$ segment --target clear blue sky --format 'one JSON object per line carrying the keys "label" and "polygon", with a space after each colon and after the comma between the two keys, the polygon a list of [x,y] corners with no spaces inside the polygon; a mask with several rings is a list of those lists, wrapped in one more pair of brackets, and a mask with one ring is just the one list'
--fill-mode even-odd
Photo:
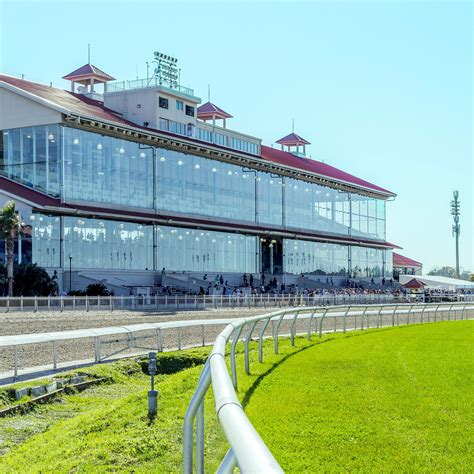
{"label": "clear blue sky", "polygon": [[426,272],[434,266],[454,265],[454,245],[449,207],[453,189],[459,189],[461,202],[461,267],[473,270],[473,177],[472,3],[451,1],[295,2],[187,2],[53,1],[29,2],[0,0],[1,70],[12,75],[26,74],[24,78],[68,88],[62,76],[87,62],[87,42],[92,44],[92,63],[121,80],[146,76],[145,63],[156,49],[177,57],[182,71],[182,84],[192,87],[206,101],[208,82],[212,89],[211,100],[235,116],[228,126],[261,137],[268,145],[290,131],[293,116],[296,131],[311,142],[310,152],[312,156],[396,192],[396,200],[387,204],[387,239],[403,247],[402,253],[424,263]]}

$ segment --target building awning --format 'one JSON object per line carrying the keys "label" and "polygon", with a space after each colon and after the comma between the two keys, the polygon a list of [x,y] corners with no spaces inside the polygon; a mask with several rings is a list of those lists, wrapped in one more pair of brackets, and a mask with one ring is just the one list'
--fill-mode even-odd
{"label": "building awning", "polygon": [[395,252],[393,252],[393,266],[396,267],[420,268],[423,266],[422,263],[401,255]]}

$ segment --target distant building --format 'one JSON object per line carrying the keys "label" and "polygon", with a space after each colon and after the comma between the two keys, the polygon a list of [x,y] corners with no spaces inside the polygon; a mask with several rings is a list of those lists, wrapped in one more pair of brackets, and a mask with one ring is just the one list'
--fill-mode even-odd
{"label": "distant building", "polygon": [[[132,81],[110,82],[115,78],[89,63],[63,77],[72,83],[69,91],[0,74],[0,204],[9,199],[15,200],[30,230],[16,242],[16,261],[37,263],[60,276],[71,268],[85,277],[105,278],[119,285],[152,285],[162,269],[179,272],[291,275],[307,274],[347,277],[392,277],[392,244],[386,241],[386,201],[395,197],[394,193],[322,162],[305,157],[308,141],[293,132],[277,141],[282,150],[263,145],[260,138],[226,128],[231,115],[209,101],[202,105],[193,90],[179,85],[171,58],[163,56],[164,66],[161,75]],[[0,260],[4,260],[4,245],[0,243]]]}
{"label": "distant building", "polygon": [[400,275],[422,275],[422,263],[401,255],[393,251],[393,277],[398,281]]}

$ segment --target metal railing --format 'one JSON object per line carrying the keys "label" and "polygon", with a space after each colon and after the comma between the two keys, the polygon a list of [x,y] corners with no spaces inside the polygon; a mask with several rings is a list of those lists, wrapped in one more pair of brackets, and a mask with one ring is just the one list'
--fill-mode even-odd
{"label": "metal railing", "polygon": [[179,92],[194,97],[194,90],[190,88],[183,86],[179,85],[175,88],[170,88],[164,85],[159,83],[159,79],[157,77],[153,77],[147,79],[147,78],[132,80],[128,80],[117,82],[109,83],[107,86],[107,91],[108,93],[127,90],[140,89],[154,87],[159,87],[172,93],[175,92]]}
{"label": "metal railing", "polygon": [[209,296],[199,295],[161,295],[157,294],[148,296],[79,296],[39,297],[35,296],[27,297],[0,297],[0,312],[27,311],[59,311],[74,310],[87,311],[142,310],[199,309],[271,307],[333,305],[350,303],[359,304],[377,304],[404,301],[404,298],[398,299],[391,294],[358,294],[354,295],[334,294],[308,296],[303,294],[295,295],[277,295],[269,294],[232,296],[214,295]]}
{"label": "metal railing", "polygon": [[[274,352],[278,355],[278,342],[282,323],[285,319],[290,322],[290,335],[292,347],[295,343],[296,325],[298,320],[307,319],[307,338],[311,339],[313,323],[315,321],[317,334],[322,337],[324,321],[334,320],[334,331],[346,332],[349,328],[348,323],[353,322],[351,329],[362,329],[370,327],[396,326],[401,324],[401,316],[405,317],[404,324],[431,322],[442,320],[461,319],[471,318],[474,314],[474,305],[470,303],[449,303],[447,304],[421,304],[381,305],[375,308],[370,306],[305,307],[282,310],[258,316],[235,320],[229,323],[216,339],[211,353],[203,369],[194,394],[186,412],[183,429],[183,464],[185,474],[193,473],[194,435],[194,423],[196,419],[196,471],[200,474],[204,472],[204,399],[211,384],[214,393],[216,413],[230,447],[218,470],[221,473],[231,473],[236,465],[244,472],[283,472],[276,460],[246,416],[236,394],[237,376],[235,352],[243,331],[247,329],[243,337],[245,373],[250,374],[249,344],[257,325],[261,325],[258,337],[258,355],[260,364],[263,359],[263,342],[265,331],[271,321],[273,326],[271,333],[274,343]],[[226,345],[232,337],[232,343],[230,353],[231,376],[228,372],[225,357]],[[338,320],[342,321],[338,328]]]}

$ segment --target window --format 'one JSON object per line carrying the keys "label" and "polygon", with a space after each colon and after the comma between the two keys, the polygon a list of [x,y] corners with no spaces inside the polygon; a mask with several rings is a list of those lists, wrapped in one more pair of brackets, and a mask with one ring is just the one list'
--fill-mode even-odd
{"label": "window", "polygon": [[163,97],[159,97],[159,107],[161,108],[168,109],[169,105],[169,101],[168,99]]}
{"label": "window", "polygon": [[176,108],[177,110],[181,110],[181,112],[184,108],[184,106],[183,101],[177,100],[176,101]]}
{"label": "window", "polygon": [[185,111],[186,115],[194,117],[194,107],[187,105],[186,104],[186,108]]}
{"label": "window", "polygon": [[159,126],[160,130],[169,131],[169,121],[166,119],[160,118],[159,121]]}

